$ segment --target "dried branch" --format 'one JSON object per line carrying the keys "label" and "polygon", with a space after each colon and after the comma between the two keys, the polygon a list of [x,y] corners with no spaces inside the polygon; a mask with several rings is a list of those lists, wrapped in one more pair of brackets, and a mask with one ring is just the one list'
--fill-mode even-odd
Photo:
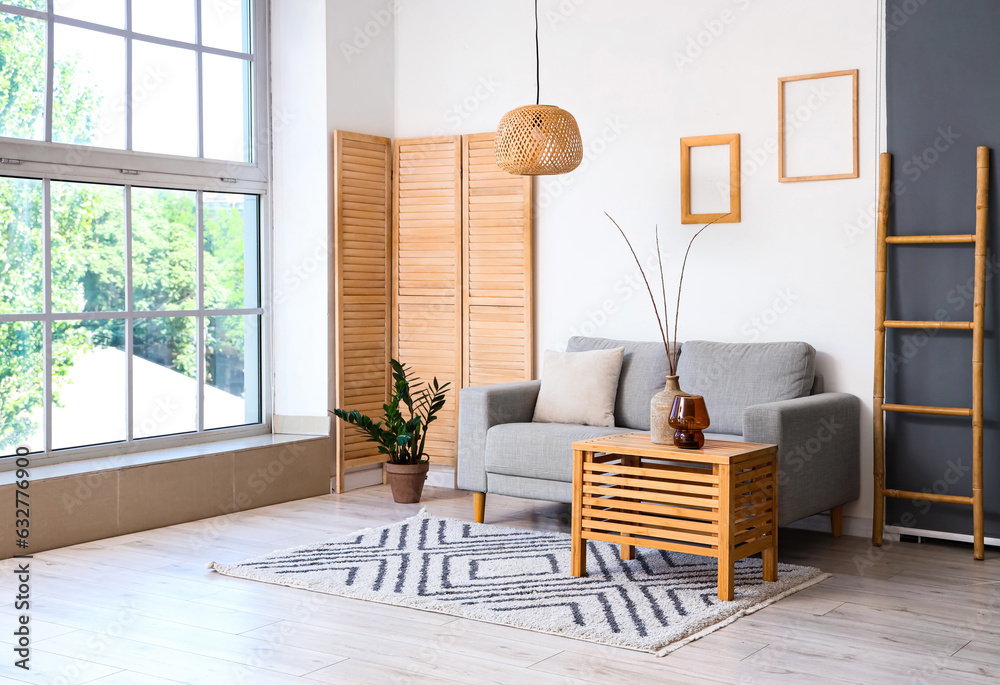
{"label": "dried branch", "polygon": [[[660,330],[668,360],[670,360],[670,351],[666,333],[656,303],[653,293],[640,261],[625,232],[606,211],[605,213],[619,231],[625,240],[634,258],[647,287],[651,300]],[[666,310],[663,315],[666,316]],[[672,374],[672,365],[671,367],[671,376]]]}
{"label": "dried branch", "polygon": [[[665,278],[659,241],[658,224],[654,228],[656,248],[661,284],[661,290],[664,313],[664,318],[666,321],[666,338],[668,341],[670,337],[669,328],[669,314],[667,306],[665,290]],[[667,356],[668,364],[670,375],[675,375],[675,369],[676,355],[671,355],[668,349]],[[675,349],[676,347],[676,331],[675,333]]]}
{"label": "dried branch", "polygon": [[704,230],[724,217],[730,214],[726,213],[709,222],[696,232],[689,242],[685,254],[680,274],[678,288],[675,312],[675,325],[673,345],[674,357],[671,368],[675,367],[677,360],[677,329],[678,323],[682,289],[687,260],[694,241]]}

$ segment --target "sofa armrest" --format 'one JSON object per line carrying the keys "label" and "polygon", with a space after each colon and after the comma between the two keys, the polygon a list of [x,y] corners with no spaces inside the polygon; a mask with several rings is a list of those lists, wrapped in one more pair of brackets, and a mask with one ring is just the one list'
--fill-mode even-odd
{"label": "sofa armrest", "polygon": [[857,397],[842,393],[823,393],[816,395],[747,407],[743,419],[744,441],[777,444],[779,448],[778,488],[779,492],[779,526],[856,500],[860,493],[860,403]]}
{"label": "sofa armrest", "polygon": [[458,433],[457,482],[460,489],[486,492],[485,452],[487,431],[493,426],[506,423],[523,423],[532,421],[534,410],[541,383],[537,380],[464,388],[460,391]]}

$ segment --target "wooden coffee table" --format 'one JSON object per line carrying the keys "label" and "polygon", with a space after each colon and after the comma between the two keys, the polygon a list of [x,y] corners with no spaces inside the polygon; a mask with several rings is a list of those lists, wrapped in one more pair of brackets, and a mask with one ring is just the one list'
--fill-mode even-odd
{"label": "wooden coffee table", "polygon": [[777,446],[731,441],[707,440],[701,450],[687,450],[668,445],[652,444],[649,433],[627,433],[574,442],[571,575],[586,576],[586,539],[621,544],[621,559],[633,560],[635,545],[718,558],[718,599],[730,602],[734,597],[734,562],[761,551],[764,581],[777,581]]}

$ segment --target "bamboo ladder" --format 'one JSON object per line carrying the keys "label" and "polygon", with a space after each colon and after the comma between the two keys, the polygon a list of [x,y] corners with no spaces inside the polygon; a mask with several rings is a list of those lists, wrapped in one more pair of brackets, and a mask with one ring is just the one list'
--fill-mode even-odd
{"label": "bamboo ladder", "polygon": [[[983,363],[989,168],[989,148],[980,146],[977,152],[976,234],[911,236],[888,236],[888,215],[892,156],[888,153],[881,153],[879,182],[876,287],[876,336],[874,392],[874,486],[873,545],[882,546],[883,538],[885,497],[968,505],[973,507],[974,535],[974,559],[984,559],[983,459]],[[906,491],[885,488],[884,411],[972,418],[973,442],[973,490],[971,496]],[[945,244],[950,243],[975,243],[975,279],[972,321],[908,321],[886,320],[887,247],[896,244]],[[904,329],[938,329],[971,330],[973,335],[972,368],[972,408],[935,407],[884,403],[885,387],[885,345],[887,328]]]}

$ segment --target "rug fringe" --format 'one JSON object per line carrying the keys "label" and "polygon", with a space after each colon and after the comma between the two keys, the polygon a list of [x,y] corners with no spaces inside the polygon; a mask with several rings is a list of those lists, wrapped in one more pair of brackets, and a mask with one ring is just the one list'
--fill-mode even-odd
{"label": "rug fringe", "polygon": [[668,645],[655,652],[655,656],[663,657],[682,647],[733,623],[740,618],[758,611],[780,600],[832,577],[831,573],[822,573],[798,585],[731,616],[696,633]]}

